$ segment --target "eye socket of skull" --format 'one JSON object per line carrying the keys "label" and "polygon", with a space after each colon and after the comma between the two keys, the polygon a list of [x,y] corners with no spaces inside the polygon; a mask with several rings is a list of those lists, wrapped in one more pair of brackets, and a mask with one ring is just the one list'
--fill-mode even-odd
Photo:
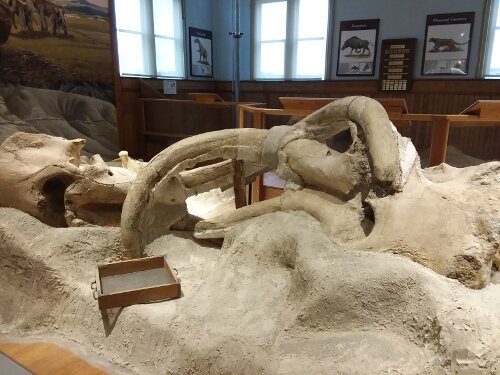
{"label": "eye socket of skull", "polygon": [[62,227],[66,227],[67,225],[65,218],[65,194],[66,190],[76,179],[76,177],[66,172],[60,172],[51,176],[50,176],[44,180],[39,182],[39,188],[43,198],[38,204],[46,223],[53,226]]}
{"label": "eye socket of skull", "polygon": [[353,140],[350,129],[346,129],[334,135],[325,141],[326,145],[331,149],[340,153],[343,153],[349,150],[353,142]]}

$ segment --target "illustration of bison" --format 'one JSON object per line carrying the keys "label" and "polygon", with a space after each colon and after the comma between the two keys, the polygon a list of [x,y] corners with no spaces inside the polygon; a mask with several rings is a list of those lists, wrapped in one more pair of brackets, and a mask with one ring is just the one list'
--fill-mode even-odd
{"label": "illustration of bison", "polygon": [[52,29],[51,31],[52,35],[57,35],[60,31],[64,33],[64,35],[68,35],[67,26],[65,16],[65,11],[63,6],[55,4],[55,3],[49,0],[32,0],[35,7],[40,17],[41,27],[42,33],[48,33],[47,17],[51,21],[52,25]]}
{"label": "illustration of bison", "polygon": [[354,36],[346,40],[341,48],[341,50],[345,50],[347,48],[351,48],[351,50],[349,54],[349,56],[353,54],[353,50],[356,54],[361,55],[365,55],[365,50],[366,51],[368,52],[366,55],[369,56],[371,52],[369,45],[373,45],[370,41],[361,39],[356,36]]}

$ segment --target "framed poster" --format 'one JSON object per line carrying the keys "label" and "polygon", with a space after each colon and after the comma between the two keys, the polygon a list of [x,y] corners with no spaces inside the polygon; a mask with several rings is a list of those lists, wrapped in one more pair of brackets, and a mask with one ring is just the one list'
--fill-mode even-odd
{"label": "framed poster", "polygon": [[379,23],[380,19],[342,21],[340,25],[340,35],[338,56],[337,65],[337,76],[360,76],[358,75],[373,76],[375,73],[375,60],[377,49],[377,43]]}
{"label": "framed poster", "polygon": [[190,72],[191,76],[200,77],[205,77],[209,78],[213,77],[212,38],[212,32],[210,31],[189,27],[190,55]]}
{"label": "framed poster", "polygon": [[471,38],[474,16],[474,12],[469,12],[465,13],[427,15],[426,31],[424,51],[421,71],[422,75],[466,75],[468,71]]}

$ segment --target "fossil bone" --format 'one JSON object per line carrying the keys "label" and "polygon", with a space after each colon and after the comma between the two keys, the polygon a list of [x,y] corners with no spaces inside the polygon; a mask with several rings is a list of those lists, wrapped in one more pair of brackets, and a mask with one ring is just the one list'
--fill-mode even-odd
{"label": "fossil bone", "polygon": [[0,206],[16,208],[28,213],[45,223],[54,226],[74,226],[91,224],[119,226],[122,205],[128,189],[136,174],[125,168],[109,167],[98,154],[87,160],[79,155],[86,142],[82,139],[69,140],[42,134],[33,134],[18,132],[6,139],[0,147]]}
{"label": "fossil bone", "polygon": [[189,168],[195,167],[198,163],[220,159],[235,159],[247,161],[253,167],[244,172],[245,176],[253,174],[255,170],[262,171],[266,168],[259,165],[260,159],[260,152],[267,132],[265,130],[249,129],[238,130],[230,129],[203,134],[185,139],[171,146],[154,157],[138,175],[135,183],[131,186],[123,207],[121,224],[123,241],[126,248],[139,257],[145,245],[169,231],[172,225],[180,221],[185,220],[188,214],[185,201],[189,194],[188,190],[182,182],[181,172]]}
{"label": "fossil bone", "polygon": [[[292,127],[275,127],[268,131],[253,129],[226,130],[198,135],[179,142],[158,154],[140,174],[127,195],[122,216],[122,233],[125,247],[139,255],[146,244],[168,231],[172,225],[186,217],[187,212],[184,200],[189,196],[178,175],[187,168],[195,166],[198,162],[217,158],[242,160],[246,166],[245,176],[259,171],[274,170],[295,189],[305,186],[342,196],[353,197],[361,192],[366,195],[372,186],[377,185],[380,191],[399,189],[402,172],[398,154],[398,145],[384,110],[378,102],[362,97],[349,97],[336,101],[322,110],[314,113]],[[346,129],[350,129],[354,141],[348,154],[341,154],[329,149],[322,142]],[[356,135],[363,131],[364,143]],[[371,118],[366,112],[373,113]],[[379,128],[378,132],[371,128]]]}
{"label": "fossil bone", "polygon": [[[483,224],[477,211],[469,210],[453,199],[453,193],[444,186],[429,180],[422,174],[417,153],[410,141],[400,136],[390,122],[384,109],[377,101],[363,97],[348,97],[331,103],[292,126],[277,126],[268,131],[253,129],[225,130],[194,136],[177,143],[158,154],[138,175],[124,203],[121,223],[123,244],[130,252],[140,256],[144,246],[167,232],[177,223],[187,219],[186,198],[195,193],[192,187],[188,188],[181,175],[201,162],[218,158],[244,161],[245,177],[273,169],[285,182],[285,191],[282,197],[241,208],[221,216],[198,222],[194,234],[201,238],[223,237],[232,226],[259,215],[280,210],[303,210],[318,219],[333,241],[354,249],[393,252],[409,257],[443,275],[457,279],[469,287],[480,288],[488,283],[491,259],[498,245],[488,240],[488,225]],[[328,139],[346,129],[351,132],[352,143],[348,151],[340,153],[325,145]],[[207,175],[212,175],[220,165],[206,169]]]}

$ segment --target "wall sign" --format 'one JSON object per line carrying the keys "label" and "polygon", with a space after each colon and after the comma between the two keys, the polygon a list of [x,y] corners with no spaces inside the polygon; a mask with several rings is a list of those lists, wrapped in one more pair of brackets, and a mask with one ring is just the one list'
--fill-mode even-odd
{"label": "wall sign", "polygon": [[173,95],[177,94],[177,81],[173,80],[163,80],[163,92],[164,94]]}
{"label": "wall sign", "polygon": [[209,78],[213,77],[212,39],[212,32],[205,30],[189,27],[190,55],[190,70],[191,76],[200,77],[205,77]]}
{"label": "wall sign", "polygon": [[408,39],[387,39],[382,41],[379,77],[379,89],[383,91],[405,91],[410,89],[413,74],[413,61],[416,42],[416,38]]}
{"label": "wall sign", "polygon": [[342,21],[340,25],[340,35],[338,56],[337,69],[337,76],[358,76],[360,75],[373,76],[375,71],[375,60],[377,49],[377,43],[379,23],[380,19],[371,19],[369,20],[364,20]]}
{"label": "wall sign", "polygon": [[446,14],[428,15],[426,29],[425,45],[422,64],[422,75],[467,75],[468,69],[474,12],[462,13]]}

